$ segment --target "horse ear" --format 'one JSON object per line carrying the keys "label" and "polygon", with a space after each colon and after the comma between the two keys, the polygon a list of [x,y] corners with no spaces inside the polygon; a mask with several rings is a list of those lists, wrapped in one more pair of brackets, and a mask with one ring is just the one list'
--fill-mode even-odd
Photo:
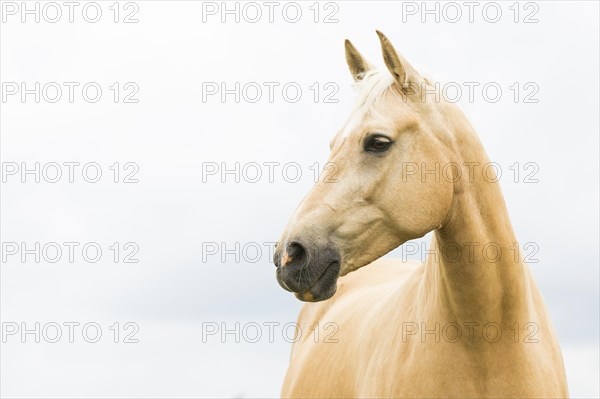
{"label": "horse ear", "polygon": [[351,73],[355,81],[362,80],[367,72],[371,69],[371,66],[364,58],[356,49],[352,43],[347,39],[345,41],[345,54],[347,63]]}
{"label": "horse ear", "polygon": [[408,62],[398,55],[388,38],[384,34],[379,31],[376,31],[379,37],[381,43],[384,60],[387,67],[403,91],[407,92],[408,91],[414,92],[415,87],[412,87],[417,84],[420,76],[412,67]]}

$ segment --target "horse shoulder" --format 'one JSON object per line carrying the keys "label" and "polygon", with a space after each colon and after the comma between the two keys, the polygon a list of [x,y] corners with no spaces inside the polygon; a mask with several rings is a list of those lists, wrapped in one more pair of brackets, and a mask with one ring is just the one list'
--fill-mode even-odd
{"label": "horse shoulder", "polygon": [[330,300],[313,303],[307,303],[302,307],[298,319],[298,340],[293,344],[289,367],[284,384],[282,397],[317,396],[335,391],[342,396],[354,395],[361,388],[357,386],[359,368],[364,366],[357,363],[356,356],[367,350],[365,346],[374,348],[378,329],[375,325],[389,325],[390,319],[384,316],[387,312],[380,313],[373,310],[379,308],[389,308],[391,304],[388,299],[395,295],[401,285],[418,267],[417,263],[401,261],[387,258],[378,260],[339,279],[337,292]]}

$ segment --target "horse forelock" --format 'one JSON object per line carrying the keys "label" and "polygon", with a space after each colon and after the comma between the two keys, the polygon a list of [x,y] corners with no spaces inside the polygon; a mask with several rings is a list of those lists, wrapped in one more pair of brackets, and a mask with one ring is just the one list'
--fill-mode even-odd
{"label": "horse forelock", "polygon": [[383,96],[386,91],[391,88],[391,87],[394,82],[392,75],[388,73],[383,73],[378,70],[372,70],[365,73],[362,79],[357,81],[353,84],[353,88],[357,92],[358,96],[355,107],[355,109],[370,107],[377,103]]}
{"label": "horse forelock", "polygon": [[381,100],[385,93],[392,89],[394,79],[391,74],[386,73],[376,70],[372,70],[363,74],[362,78],[353,84],[353,88],[358,95],[352,112],[343,130],[342,137],[347,137],[354,129],[366,114],[374,112],[374,106]]}

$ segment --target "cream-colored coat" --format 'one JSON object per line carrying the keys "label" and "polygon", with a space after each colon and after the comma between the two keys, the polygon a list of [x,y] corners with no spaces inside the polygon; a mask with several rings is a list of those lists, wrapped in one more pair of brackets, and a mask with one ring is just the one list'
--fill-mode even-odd
{"label": "cream-colored coat", "polygon": [[[300,340],[293,345],[289,368],[283,385],[282,396],[301,398],[373,398],[394,397],[427,398],[447,397],[466,398],[501,397],[544,398],[568,396],[561,352],[540,293],[527,267],[522,260],[498,183],[480,169],[489,161],[473,129],[460,111],[452,104],[419,99],[421,84],[428,84],[407,62],[397,55],[386,38],[380,34],[385,62],[393,78],[393,85],[374,98],[364,93],[356,113],[334,139],[330,160],[339,167],[338,182],[333,184],[318,183],[301,204],[284,233],[283,239],[308,231],[314,237],[327,230],[328,238],[340,248],[342,263],[335,295],[329,300],[305,304],[299,316]],[[421,264],[378,258],[407,240],[422,236],[430,231],[435,231],[426,263]],[[350,69],[359,82],[372,91],[381,81],[348,41],[346,47]],[[371,131],[383,132],[392,139],[395,147],[376,159],[362,152],[361,140]],[[437,162],[442,166],[452,164],[454,169],[445,169],[452,179],[414,173],[413,165],[422,166],[431,171]],[[301,299],[312,300],[310,295],[299,293]],[[410,83],[416,87],[415,93],[407,89]]]}

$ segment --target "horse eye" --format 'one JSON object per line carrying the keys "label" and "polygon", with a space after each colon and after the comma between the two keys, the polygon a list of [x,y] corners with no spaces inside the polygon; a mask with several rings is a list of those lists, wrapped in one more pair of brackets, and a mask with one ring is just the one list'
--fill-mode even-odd
{"label": "horse eye", "polygon": [[392,144],[392,140],[385,136],[381,135],[370,135],[365,141],[364,147],[365,151],[370,152],[379,152],[377,153],[383,152],[390,148]]}

